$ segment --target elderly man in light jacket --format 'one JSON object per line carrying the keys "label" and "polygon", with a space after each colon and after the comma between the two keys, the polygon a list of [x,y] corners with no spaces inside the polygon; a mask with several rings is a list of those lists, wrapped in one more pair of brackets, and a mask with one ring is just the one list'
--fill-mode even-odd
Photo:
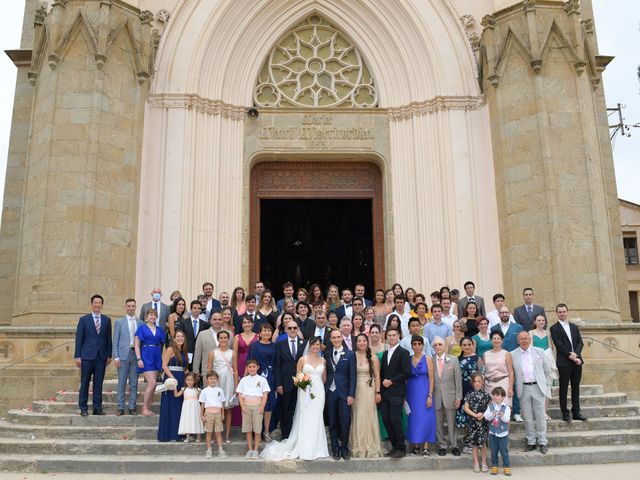
{"label": "elderly man in light jacket", "polygon": [[532,346],[529,334],[525,330],[518,333],[517,341],[520,347],[511,352],[515,381],[514,389],[520,401],[525,430],[526,443],[525,452],[536,450],[536,440],[542,454],[547,454],[547,426],[545,416],[545,399],[550,397],[550,390],[548,381],[551,371],[551,366],[547,357],[542,349]]}

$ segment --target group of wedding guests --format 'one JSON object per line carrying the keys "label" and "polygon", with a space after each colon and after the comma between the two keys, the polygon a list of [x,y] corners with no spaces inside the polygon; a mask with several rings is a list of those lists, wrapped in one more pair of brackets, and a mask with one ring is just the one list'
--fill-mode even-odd
{"label": "group of wedding guests", "polygon": [[[579,405],[582,342],[578,328],[567,320],[569,310],[563,303],[556,307],[558,322],[548,329],[544,309],[533,303],[533,289],[523,290],[524,304],[511,313],[502,294],[493,295],[494,310],[486,314],[484,299],[476,294],[473,282],[466,282],[464,296],[446,286],[430,294],[431,308],[423,295],[395,284],[389,291],[376,290],[373,301],[366,299],[363,284],[340,291],[332,284],[325,295],[318,285],[295,291],[291,283],[283,285],[283,298],[276,303],[272,293],[258,281],[254,294],[247,296],[241,287],[213,299],[213,284],[206,282],[199,297],[188,304],[179,292],[173,292],[170,305],[162,303],[160,289],[152,290],[152,301],[144,305],[137,317],[135,299],[125,301],[126,315],[116,321],[112,340],[110,319],[101,314],[103,299],[99,294],[92,297],[92,313],[80,319],[76,337],[76,363],[81,369],[80,412],[88,415],[88,385],[93,379],[93,415],[103,415],[101,394],[105,368],[113,358],[118,372],[117,414],[137,414],[136,401],[139,372],[145,377],[146,387],[141,414],[151,416],[154,394],[161,392],[158,441],[199,441],[206,430],[207,456],[211,458],[211,441],[215,433],[220,458],[226,458],[223,445],[231,443],[232,425],[240,425],[247,438],[247,458],[257,458],[261,439],[269,443],[261,455],[268,459],[298,458],[311,459],[329,456],[324,425],[329,427],[331,454],[336,460],[357,457],[403,457],[408,452],[429,457],[429,445],[437,444],[438,455],[473,453],[475,471],[487,471],[487,442],[492,448],[492,473],[497,473],[498,451],[502,456],[506,474],[510,474],[508,451],[508,421],[525,421],[526,450],[547,453],[546,411],[552,379],[560,377],[560,406],[564,420],[584,420]],[[293,378],[300,372],[307,373],[309,384],[299,389]],[[570,417],[566,397],[569,382],[572,386],[572,408]],[[282,442],[271,441],[278,428]],[[125,391],[128,382],[131,393],[126,406]],[[381,447],[387,439],[391,448],[385,453]]]}

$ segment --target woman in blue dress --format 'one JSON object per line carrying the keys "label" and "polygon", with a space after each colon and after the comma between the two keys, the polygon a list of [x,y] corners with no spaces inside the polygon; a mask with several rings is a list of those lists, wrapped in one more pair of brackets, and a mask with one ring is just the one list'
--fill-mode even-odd
{"label": "woman in blue dress", "polygon": [[165,335],[161,328],[156,326],[157,312],[153,309],[149,309],[146,314],[145,320],[145,324],[138,327],[135,334],[134,345],[139,373],[142,373],[147,382],[147,386],[144,395],[142,414],[146,416],[152,416],[151,405],[156,385],[156,380],[158,372],[162,370],[162,346],[165,341]]}
{"label": "woman in blue dress", "polygon": [[[466,336],[461,339],[460,344],[462,351],[458,358],[461,372],[463,395],[463,400],[469,392],[473,391],[472,374],[481,370],[482,366],[482,361],[474,351],[474,344],[472,338]],[[467,414],[464,411],[464,405],[461,405],[456,414],[456,426],[459,428],[465,428],[468,422]],[[470,445],[465,445],[466,450]]]}
{"label": "woman in blue dress", "polygon": [[412,374],[407,383],[406,398],[410,408],[407,424],[406,434],[408,442],[413,445],[412,453],[429,456],[428,443],[436,443],[436,416],[432,398],[434,387],[434,370],[432,358],[423,355],[424,345],[424,339],[420,336],[413,336],[411,343],[414,354],[412,358]]}
{"label": "woman in blue dress", "polygon": [[[162,393],[160,408],[160,414],[157,439],[162,442],[171,441],[181,441],[181,437],[178,433],[183,400],[183,396],[176,397],[173,390],[168,390]],[[182,389],[184,385],[185,374],[188,364],[188,353],[185,334],[181,331],[177,331],[170,347],[167,347],[162,357],[162,365],[164,373],[164,379],[173,378],[177,381],[176,389]]]}
{"label": "woman in blue dress", "polygon": [[266,378],[271,390],[269,393],[267,402],[264,411],[264,438],[266,442],[271,441],[270,433],[270,429],[272,413],[275,407],[276,399],[276,388],[273,367],[275,360],[275,344],[271,341],[273,333],[273,326],[269,323],[262,323],[260,327],[259,335],[260,339],[251,345],[247,359],[254,359],[260,364],[259,375]]}

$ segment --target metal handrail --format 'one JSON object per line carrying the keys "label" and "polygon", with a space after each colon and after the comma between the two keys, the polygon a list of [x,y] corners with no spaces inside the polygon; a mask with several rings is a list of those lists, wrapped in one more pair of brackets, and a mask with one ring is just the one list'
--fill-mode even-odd
{"label": "metal handrail", "polygon": [[597,343],[601,344],[607,348],[609,348],[625,354],[640,360],[640,356],[634,354],[621,349],[614,346],[610,344],[594,338],[589,336],[585,336],[584,338]]}
{"label": "metal handrail", "polygon": [[31,359],[47,353],[51,351],[55,350],[61,347],[65,346],[67,351],[69,350],[68,344],[75,343],[75,340],[70,340],[59,345],[43,350],[39,352],[17,361],[8,365],[6,365],[0,368],[0,372],[14,366],[25,362]]}

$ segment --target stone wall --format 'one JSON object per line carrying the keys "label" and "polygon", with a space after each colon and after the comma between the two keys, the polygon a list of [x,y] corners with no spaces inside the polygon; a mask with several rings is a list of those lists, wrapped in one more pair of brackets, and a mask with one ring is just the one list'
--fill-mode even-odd
{"label": "stone wall", "polygon": [[628,304],[621,252],[621,233],[617,209],[612,209],[616,194],[612,160],[600,79],[607,59],[597,55],[592,18],[581,14],[580,2],[573,0],[567,2],[551,1],[540,2],[526,1],[484,18],[480,62],[482,84],[490,108],[504,280],[507,297],[518,298],[523,287],[533,287],[541,304],[550,307],[560,302],[567,302],[574,312],[585,319],[615,321],[629,319]]}
{"label": "stone wall", "polygon": [[[15,122],[15,163],[23,162],[23,171],[10,172],[9,178],[26,177],[23,187],[17,184],[8,189],[5,201],[5,213],[0,242],[12,248],[2,253],[17,264],[13,310],[5,305],[2,311],[5,324],[8,313],[13,316],[12,324],[73,324],[86,309],[90,295],[98,291],[105,296],[107,314],[134,291],[140,170],[139,165],[144,110],[153,56],[151,16],[118,1],[54,1],[49,14],[42,6],[36,13],[34,41],[30,67],[27,74],[32,86],[19,81],[18,95],[25,89],[24,105]],[[22,211],[10,211],[18,187],[23,198]],[[10,272],[2,272],[3,281],[11,288]]]}

